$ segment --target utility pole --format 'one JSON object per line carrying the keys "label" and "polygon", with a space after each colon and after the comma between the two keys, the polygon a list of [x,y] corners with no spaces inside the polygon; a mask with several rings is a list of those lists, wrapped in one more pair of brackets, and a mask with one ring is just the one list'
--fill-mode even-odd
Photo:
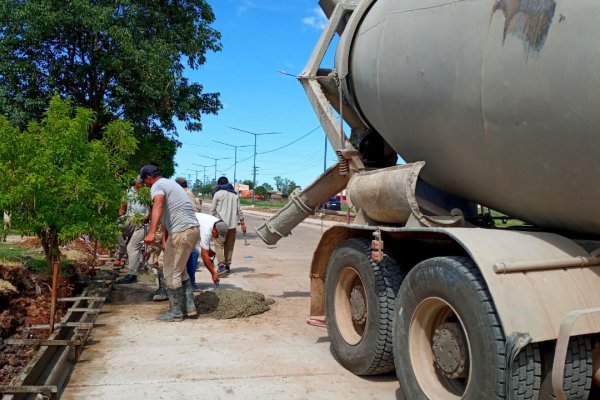
{"label": "utility pole", "polygon": [[235,187],[236,180],[237,160],[237,148],[240,147],[250,147],[253,145],[233,145],[226,143],[218,141],[213,140],[213,142],[225,145],[230,147],[234,147],[235,151],[234,152],[234,180],[233,178],[234,185]]}
{"label": "utility pole", "polygon": [[[194,184],[198,179],[198,172],[200,172],[200,170],[196,170],[190,169],[188,168],[189,171],[195,172],[195,179]],[[191,174],[187,174],[190,176],[190,181],[191,179]]]}
{"label": "utility pole", "polygon": [[210,166],[205,165],[201,165],[193,163],[191,164],[201,167],[203,167],[204,170],[203,175],[202,183],[205,184],[206,184],[206,177],[207,179],[206,172],[206,168]]}
{"label": "utility pole", "polygon": [[253,179],[252,202],[252,206],[254,206],[255,200],[256,178],[256,173],[257,169],[256,164],[256,157],[257,153],[256,149],[257,145],[257,136],[266,135],[280,134],[283,132],[270,132],[258,133],[245,130],[229,126],[228,127],[232,129],[253,135],[254,137],[254,153],[253,160],[254,158],[253,165]]}
{"label": "utility pole", "polygon": [[327,167],[326,159],[327,155],[327,150],[328,140],[327,135],[325,135],[325,139],[324,154],[324,167],[323,171],[325,172]]}
{"label": "utility pole", "polygon": [[215,172],[214,178],[216,184],[217,178],[217,164],[218,160],[226,159],[230,159],[230,157],[223,157],[217,158],[201,155],[198,156],[202,157],[207,158],[214,160],[215,164],[214,165],[214,174]]}

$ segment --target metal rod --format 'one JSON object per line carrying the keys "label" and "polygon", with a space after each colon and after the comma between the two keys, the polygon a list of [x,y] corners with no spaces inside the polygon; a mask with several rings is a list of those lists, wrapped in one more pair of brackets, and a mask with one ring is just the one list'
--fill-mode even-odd
{"label": "metal rod", "polygon": [[600,258],[596,257],[571,257],[573,258],[558,259],[542,261],[526,261],[506,262],[496,263],[493,268],[496,274],[534,271],[539,270],[561,269],[568,268],[580,268],[585,267],[600,266]]}
{"label": "metal rod", "polygon": [[50,312],[49,331],[49,335],[53,334],[54,329],[55,315],[56,310],[57,294],[58,277],[60,270],[60,256],[53,256],[53,263],[52,261],[53,269],[52,288],[51,299]]}

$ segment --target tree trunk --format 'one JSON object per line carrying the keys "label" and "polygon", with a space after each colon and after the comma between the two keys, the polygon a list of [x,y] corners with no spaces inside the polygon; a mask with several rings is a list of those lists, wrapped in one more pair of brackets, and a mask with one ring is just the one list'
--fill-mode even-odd
{"label": "tree trunk", "polygon": [[48,268],[48,272],[51,273],[52,271],[52,263],[55,256],[59,256],[60,254],[58,235],[58,233],[55,229],[51,228],[47,228],[38,232],[38,236],[41,240],[47,262]]}

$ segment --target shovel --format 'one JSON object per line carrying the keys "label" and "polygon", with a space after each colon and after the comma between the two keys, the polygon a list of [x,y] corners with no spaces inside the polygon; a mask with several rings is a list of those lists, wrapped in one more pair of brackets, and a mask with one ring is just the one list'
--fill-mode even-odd
{"label": "shovel", "polygon": [[247,240],[247,237],[246,232],[243,232],[244,244],[246,246],[250,245]]}

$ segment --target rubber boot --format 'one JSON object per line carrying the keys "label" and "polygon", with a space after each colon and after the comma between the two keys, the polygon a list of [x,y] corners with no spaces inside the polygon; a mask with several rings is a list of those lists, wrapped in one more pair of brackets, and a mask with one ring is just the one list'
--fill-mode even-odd
{"label": "rubber boot", "polygon": [[159,321],[171,322],[174,321],[183,321],[183,311],[182,306],[184,299],[185,294],[183,286],[178,288],[176,289],[166,289],[168,297],[170,304],[170,309],[166,313],[159,315],[156,319]]}
{"label": "rubber boot", "polygon": [[153,297],[152,300],[155,301],[163,301],[168,299],[165,280],[163,272],[159,270],[158,273],[158,277],[159,287],[157,291],[153,293]]}
{"label": "rubber boot", "polygon": [[185,315],[190,318],[197,318],[198,315],[194,300],[193,288],[189,279],[181,283],[184,289],[185,295],[183,306],[182,308]]}

